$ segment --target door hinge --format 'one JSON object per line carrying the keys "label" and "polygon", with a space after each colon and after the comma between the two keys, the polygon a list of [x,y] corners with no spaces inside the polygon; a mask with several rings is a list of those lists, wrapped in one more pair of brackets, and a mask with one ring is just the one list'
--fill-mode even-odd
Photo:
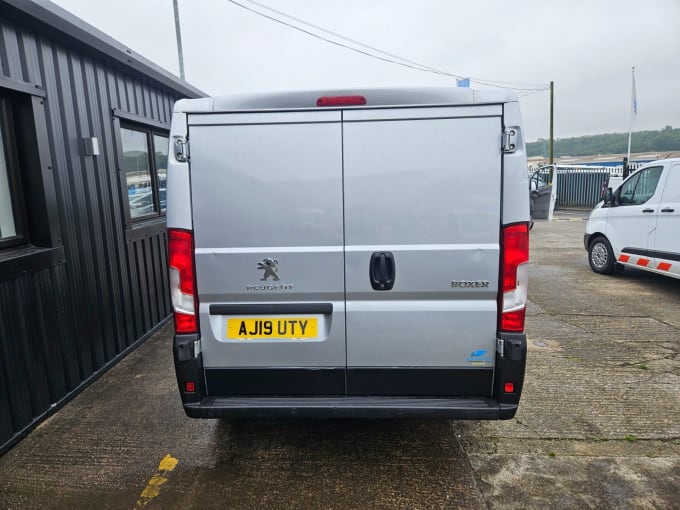
{"label": "door hinge", "polygon": [[503,153],[513,153],[517,150],[518,138],[518,127],[508,127],[504,129],[503,136]]}
{"label": "door hinge", "polygon": [[189,154],[188,142],[182,138],[175,138],[174,143],[174,154],[177,161],[181,162],[185,162],[188,160]]}

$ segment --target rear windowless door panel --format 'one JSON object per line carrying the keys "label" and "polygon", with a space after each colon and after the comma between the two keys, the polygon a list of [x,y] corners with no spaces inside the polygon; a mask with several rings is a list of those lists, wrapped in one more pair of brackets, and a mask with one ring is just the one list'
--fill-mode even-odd
{"label": "rear windowless door panel", "polygon": [[[312,114],[286,113],[197,115],[189,117],[192,199],[203,359],[209,394],[344,394],[344,371],[346,366],[343,238],[341,125],[339,112],[316,112]],[[284,308],[267,308],[266,304],[279,304]],[[286,304],[295,305],[294,309],[285,309]]]}
{"label": "rear windowless door panel", "polygon": [[[354,394],[426,394],[490,395],[496,345],[501,179],[501,107],[471,108],[404,109],[345,112],[343,129],[346,257],[347,338],[348,391]],[[394,260],[394,287],[390,290],[374,290],[369,279],[369,264],[373,253],[388,253]],[[454,287],[454,281],[473,282]]]}

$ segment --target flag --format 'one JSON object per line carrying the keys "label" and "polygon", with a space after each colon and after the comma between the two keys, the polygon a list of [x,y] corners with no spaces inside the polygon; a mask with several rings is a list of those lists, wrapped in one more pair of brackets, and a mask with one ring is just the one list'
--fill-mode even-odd
{"label": "flag", "polygon": [[638,109],[636,93],[635,77],[634,72],[634,68],[633,66],[632,73],[632,98],[631,96],[632,110],[633,114],[637,114],[638,113]]}
{"label": "flag", "polygon": [[457,87],[464,87],[469,88],[470,86],[470,78],[463,78],[457,80]]}

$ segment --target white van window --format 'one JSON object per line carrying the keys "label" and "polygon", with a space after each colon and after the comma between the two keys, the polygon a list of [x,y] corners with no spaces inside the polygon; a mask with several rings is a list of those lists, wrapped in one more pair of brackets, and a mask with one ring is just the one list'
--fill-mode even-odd
{"label": "white van window", "polygon": [[638,172],[621,186],[618,203],[621,205],[639,205],[645,203],[654,195],[663,167],[659,166],[645,169]]}

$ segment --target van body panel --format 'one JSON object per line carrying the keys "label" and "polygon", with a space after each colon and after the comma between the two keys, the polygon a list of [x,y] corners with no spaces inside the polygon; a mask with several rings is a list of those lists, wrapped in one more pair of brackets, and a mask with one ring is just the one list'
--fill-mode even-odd
{"label": "van body panel", "polygon": [[[191,145],[191,180],[195,251],[203,362],[206,368],[245,367],[345,367],[345,342],[341,124],[339,112],[303,114],[296,112],[248,114],[246,125],[241,115],[220,116],[219,122],[206,124],[201,116],[189,115],[189,137]],[[318,331],[316,338],[264,340],[228,337],[227,324],[229,320],[277,321],[287,318],[282,314],[210,315],[210,305],[225,303],[259,304],[263,302],[295,303],[304,302],[333,303],[332,314],[295,314],[298,319],[315,321]]]}
{"label": "van body panel", "polygon": [[239,396],[299,396],[307,397],[321,395],[345,395],[345,368],[317,368],[313,369],[295,368],[237,368],[225,369],[205,368],[205,377],[208,394],[222,397]]}
{"label": "van body panel", "polygon": [[[501,174],[501,112],[499,107],[475,108],[483,117],[457,117],[465,108],[392,109],[388,112],[373,110],[347,112],[343,126],[346,262],[347,330],[347,367],[419,366],[424,367],[467,367],[472,365],[471,352],[484,351],[486,366],[493,367],[495,348],[498,286]],[[372,253],[393,253],[395,270],[394,287],[387,292],[372,289],[369,272]],[[462,279],[487,282],[489,286],[452,288],[452,281]]]}
{"label": "van body panel", "polygon": [[[510,90],[478,90],[467,88],[449,87],[393,87],[346,89],[335,89],[271,92],[256,92],[230,95],[201,100],[179,101],[175,107],[175,112],[225,112],[237,110],[270,110],[307,108],[316,110],[318,98],[332,96],[365,96],[368,107],[391,107],[409,105],[419,106],[446,105],[464,106],[468,105],[509,104],[517,101],[517,96]],[[365,109],[364,107],[348,108],[343,107],[344,111]]]}
{"label": "van body panel", "polygon": [[[431,416],[452,418],[505,419],[513,417],[520,399],[526,359],[526,334],[499,331],[501,232],[505,225],[529,222],[528,181],[523,134],[515,95],[509,92],[446,88],[401,88],[243,94],[176,103],[170,139],[181,141],[179,153],[171,155],[168,169],[168,227],[191,232],[199,332],[192,327],[175,335],[173,347],[179,390],[187,415],[197,417],[272,416]],[[319,97],[362,95],[367,105],[316,107]],[[172,291],[191,306],[175,274]]]}
{"label": "van body panel", "polygon": [[489,377],[494,372],[490,369],[464,369],[443,367],[435,368],[430,367],[388,368],[347,368],[347,395],[352,396],[361,395],[365,396],[376,395],[386,396],[439,397],[464,396],[471,399],[490,397],[492,393],[492,387],[489,383]]}
{"label": "van body panel", "polygon": [[652,168],[660,169],[654,193],[650,198],[642,203],[624,204],[615,207],[609,208],[605,233],[609,239],[614,239],[619,253],[625,248],[631,248],[635,250],[654,250],[654,235],[657,219],[656,209],[661,197],[663,187],[660,179],[663,167],[658,165],[644,167],[645,169],[632,175],[627,184],[624,182],[619,189],[623,192],[622,200],[627,199],[628,189],[632,198],[635,190],[629,185]]}
{"label": "van body panel", "polygon": [[194,114],[190,115],[189,122],[191,126],[212,126],[227,125],[232,126],[253,125],[276,124],[298,124],[309,123],[314,124],[332,122],[339,122],[340,116],[338,111],[325,110],[323,111],[316,110],[312,111],[271,112],[251,112],[229,113]]}
{"label": "van body panel", "polygon": [[642,213],[643,209],[649,208],[648,204],[611,208],[607,213],[607,222],[605,228],[605,233],[608,238],[616,239],[617,251],[620,253],[624,247],[632,248],[636,250],[649,250],[653,249],[653,236],[656,225],[656,217],[651,214],[646,214]]}
{"label": "van body panel", "polygon": [[343,121],[348,122],[391,120],[440,119],[446,119],[476,117],[502,117],[502,107],[499,103],[498,105],[465,105],[432,107],[386,108],[374,108],[348,109],[343,112]]}
{"label": "van body panel", "polygon": [[527,156],[523,125],[519,105],[515,100],[503,104],[503,124],[504,130],[512,129],[515,133],[515,151],[504,153],[502,158],[503,176],[501,197],[502,207],[502,225],[524,222],[530,215],[530,202],[526,196],[529,185],[529,178],[527,170]]}
{"label": "van body panel", "polygon": [[664,267],[667,272],[676,277],[680,277],[680,162],[676,162],[668,167],[660,204],[658,208],[654,250],[654,261],[655,267]]}
{"label": "van body panel", "polygon": [[168,170],[166,180],[166,220],[169,227],[189,230],[193,228],[191,204],[191,181],[188,161],[178,161],[174,150],[174,143],[178,140],[185,140],[187,135],[187,114],[174,113],[171,122],[171,129],[170,148],[168,156]]}
{"label": "van body panel", "polygon": [[265,114],[264,124],[200,126],[192,125],[190,119],[192,202],[196,248],[228,248],[292,246],[343,246],[342,217],[342,161],[341,128],[338,112],[325,112],[327,118],[336,122],[313,123],[299,122],[300,113],[278,114],[279,123],[270,123],[271,114]]}
{"label": "van body panel", "polygon": [[495,303],[474,300],[464,301],[432,301],[397,299],[393,301],[381,300],[362,301],[356,300],[347,301],[347,362],[349,367],[457,367],[474,366],[493,367],[496,344],[495,336],[496,326],[493,320],[489,322],[489,317],[497,312]]}

